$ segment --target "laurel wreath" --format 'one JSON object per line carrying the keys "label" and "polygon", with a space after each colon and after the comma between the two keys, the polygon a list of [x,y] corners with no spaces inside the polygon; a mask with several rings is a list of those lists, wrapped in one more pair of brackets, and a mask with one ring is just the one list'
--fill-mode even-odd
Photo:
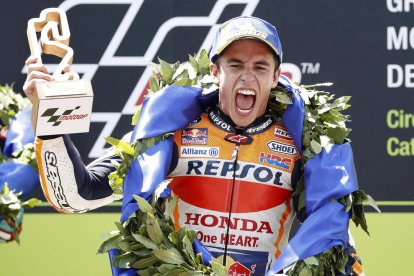
{"label": "laurel wreath", "polygon": [[[6,134],[9,126],[13,118],[18,112],[26,109],[32,106],[29,100],[20,94],[15,92],[12,85],[11,86],[6,84],[5,86],[0,85],[0,141],[1,145],[5,142]],[[22,149],[13,152],[11,157],[4,156],[0,150],[0,163],[6,162],[10,160],[17,161],[23,163],[28,164],[38,171],[34,149],[34,143],[26,144]]]}
{"label": "laurel wreath", "polygon": [[[24,208],[32,208],[41,203],[41,201],[35,198],[32,198],[28,200],[23,202],[19,199],[20,193],[16,193],[10,190],[6,182],[2,189],[0,192],[0,219],[2,219],[11,227],[13,234],[13,239],[18,243],[20,243],[19,235],[21,231],[21,221],[23,216],[23,212]],[[9,242],[0,238],[0,243],[4,243]]]}
{"label": "laurel wreath", "polygon": [[170,217],[165,216],[165,200],[174,200],[170,198],[162,200],[154,196],[150,204],[144,199],[138,196],[134,196],[139,206],[139,210],[123,224],[116,222],[117,230],[110,233],[112,237],[105,241],[99,248],[98,253],[104,253],[115,248],[121,252],[113,258],[113,263],[116,267],[125,268],[133,268],[137,269],[138,274],[143,276],[160,275],[211,275],[228,276],[227,269],[220,264],[219,260],[214,259],[210,262],[210,266],[204,265],[201,253],[195,254],[192,245],[196,237],[196,231],[190,231],[183,227],[176,231],[173,226],[173,222]]}
{"label": "laurel wreath", "polygon": [[[151,212],[141,198],[136,197],[140,209],[123,224],[116,223],[118,230],[112,233],[113,237],[103,243],[98,252],[102,253],[112,249],[118,249],[119,253],[115,258],[114,265],[125,268],[137,268],[139,275],[186,275],[191,271],[198,271],[200,263],[192,260],[201,258],[186,250],[191,251],[188,241],[192,241],[195,236],[195,232],[182,229],[177,233],[174,229],[172,221],[166,219],[162,212]],[[334,100],[334,95],[319,88],[330,86],[330,82],[308,86],[298,86],[299,92],[305,103],[305,116],[303,128],[303,153],[302,172],[307,161],[320,153],[322,149],[331,145],[344,143],[351,129],[347,128],[346,123],[350,117],[341,113],[349,107],[348,102],[351,97],[341,97]],[[159,59],[159,64],[153,64],[154,71],[149,83],[148,96],[168,86],[193,86],[203,88],[203,95],[218,90],[209,71],[210,62],[207,52],[203,50],[199,57],[190,55],[188,61],[182,63],[178,62],[171,64]],[[122,163],[115,163],[116,170],[109,175],[110,184],[115,193],[123,194],[123,181],[132,161],[158,142],[173,135],[172,131],[158,137],[146,138],[131,143],[110,137],[105,140],[114,147],[117,155],[121,157]],[[334,247],[322,253],[300,261],[286,273],[290,275],[334,275],[333,271],[343,271],[348,260],[348,256],[341,247]],[[353,221],[369,234],[363,208],[363,204],[367,203],[379,210],[373,199],[361,189],[339,200],[350,213]],[[280,86],[271,91],[267,108],[266,116],[281,120],[284,112],[292,102],[292,92]],[[297,207],[299,220],[303,221],[306,217],[304,180],[303,175],[293,195],[299,198]],[[203,273],[210,275],[227,275],[227,270],[214,260],[210,267],[202,267]],[[159,253],[159,247],[169,256],[168,261],[164,262]],[[135,125],[140,115],[140,106],[132,119],[132,125]],[[153,229],[156,220],[161,227],[161,231]],[[158,241],[154,236],[154,231],[159,234]],[[157,243],[157,248],[152,244],[148,240]],[[156,208],[154,201],[151,208]],[[189,270],[187,266],[191,266],[193,270]],[[172,238],[177,235],[181,238]]]}
{"label": "laurel wreath", "polygon": [[[19,244],[19,234],[21,230],[19,226],[19,222],[23,214],[23,208],[31,208],[39,204],[41,201],[37,199],[30,199],[24,202],[20,201],[19,197],[22,193],[16,193],[8,188],[8,183],[0,183],[4,185],[0,195],[0,218],[6,221],[8,225],[12,228],[14,240]],[[30,107],[31,105],[30,101],[14,91],[12,85],[0,86],[0,150],[3,144],[5,141],[7,130],[14,116],[20,111]],[[0,163],[4,163],[10,161],[18,162],[30,165],[38,172],[33,142],[26,145],[22,148],[12,153],[11,157],[3,155],[1,149],[0,151]],[[8,241],[2,240],[0,237],[0,242],[6,242]]]}

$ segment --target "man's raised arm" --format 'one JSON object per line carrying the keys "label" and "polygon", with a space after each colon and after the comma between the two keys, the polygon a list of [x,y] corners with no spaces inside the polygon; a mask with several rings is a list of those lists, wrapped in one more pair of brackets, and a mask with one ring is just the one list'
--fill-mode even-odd
{"label": "man's raised arm", "polygon": [[[42,188],[46,198],[54,208],[60,212],[68,213],[83,212],[106,205],[117,199],[122,197],[118,195],[114,195],[108,180],[108,176],[115,168],[111,160],[121,161],[110,151],[100,158],[96,160],[86,167],[83,162],[79,153],[74,145],[71,141],[68,135],[57,136],[44,136],[36,137],[36,156],[39,168],[39,172]],[[43,81],[53,81],[53,76],[50,75],[46,67],[37,61],[36,57],[29,57],[26,63],[28,67],[27,79],[23,87],[23,89],[29,99],[33,104],[33,99],[36,92],[36,83]],[[68,66],[65,70],[69,70]]]}

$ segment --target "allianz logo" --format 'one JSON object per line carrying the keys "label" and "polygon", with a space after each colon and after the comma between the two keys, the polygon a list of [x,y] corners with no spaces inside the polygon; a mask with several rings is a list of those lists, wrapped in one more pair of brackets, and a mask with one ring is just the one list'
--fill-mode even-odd
{"label": "allianz logo", "polygon": [[183,146],[181,149],[181,157],[219,157],[219,152],[220,152],[218,147],[189,147]]}

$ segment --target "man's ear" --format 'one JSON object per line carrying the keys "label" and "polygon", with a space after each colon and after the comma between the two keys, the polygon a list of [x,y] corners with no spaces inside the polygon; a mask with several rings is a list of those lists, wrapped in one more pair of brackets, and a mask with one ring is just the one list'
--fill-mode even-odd
{"label": "man's ear", "polygon": [[278,70],[275,71],[273,78],[272,88],[275,88],[277,86],[279,77],[281,73],[281,70],[279,66]]}
{"label": "man's ear", "polygon": [[216,64],[212,63],[210,65],[210,70],[211,74],[214,78],[214,83],[217,85],[219,85],[219,79],[218,75],[219,73],[219,69]]}

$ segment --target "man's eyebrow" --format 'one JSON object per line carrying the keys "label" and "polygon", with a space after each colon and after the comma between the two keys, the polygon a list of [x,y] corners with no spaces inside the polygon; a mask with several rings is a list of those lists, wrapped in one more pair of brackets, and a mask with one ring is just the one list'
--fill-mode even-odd
{"label": "man's eyebrow", "polygon": [[254,63],[257,65],[261,65],[270,66],[271,64],[271,63],[265,60],[260,60]]}
{"label": "man's eyebrow", "polygon": [[237,63],[243,63],[240,59],[236,58],[230,58],[225,61],[228,63],[234,63],[232,62]]}
{"label": "man's eyebrow", "polygon": [[[258,65],[271,66],[271,63],[265,60],[260,60],[255,62],[255,65]],[[225,61],[228,63],[243,63],[243,61],[237,58],[230,58]]]}

